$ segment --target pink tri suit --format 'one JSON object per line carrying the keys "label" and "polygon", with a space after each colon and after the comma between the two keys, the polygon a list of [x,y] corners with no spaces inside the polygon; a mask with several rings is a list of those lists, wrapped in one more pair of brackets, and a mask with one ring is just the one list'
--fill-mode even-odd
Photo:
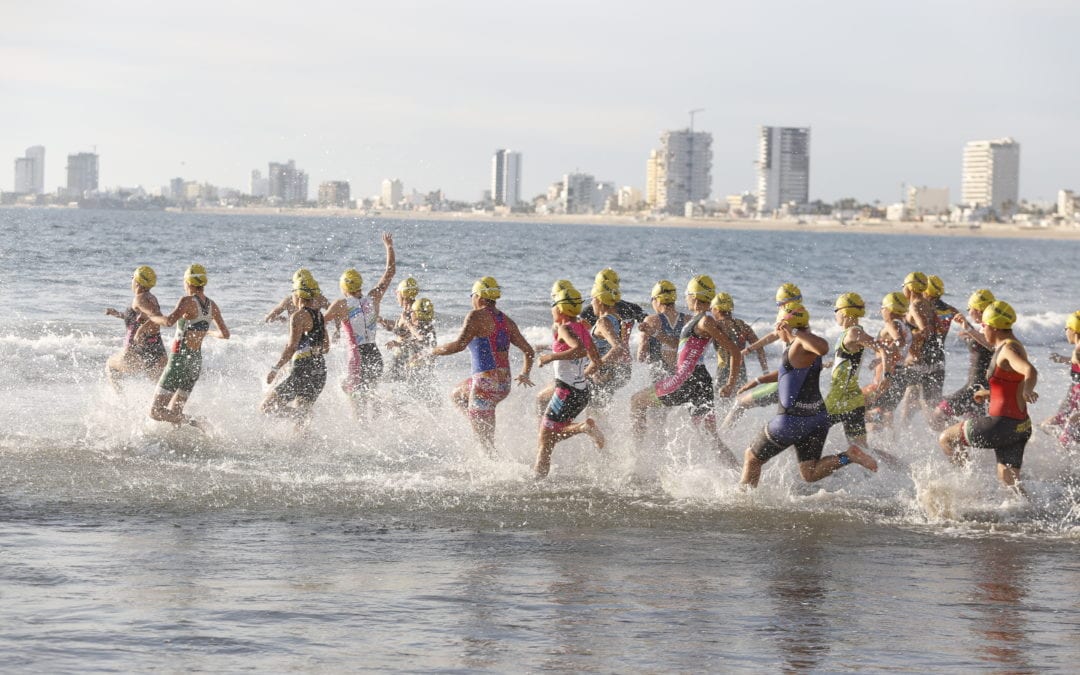
{"label": "pink tri suit", "polygon": [[713,413],[714,399],[712,379],[704,364],[704,354],[712,338],[697,335],[694,330],[705,315],[702,311],[686,322],[680,334],[680,340],[675,373],[654,384],[654,392],[659,401],[666,406],[691,405],[691,415],[694,420],[707,417]]}
{"label": "pink tri suit", "polygon": [[[585,375],[585,368],[588,361],[587,355],[573,360],[564,359],[554,360],[555,388],[546,410],[542,424],[546,428],[558,432],[569,426],[588,404],[590,399],[589,382]],[[587,348],[593,342],[588,327],[580,321],[573,321],[565,324],[581,344]],[[558,327],[555,327],[552,351],[557,354],[568,351],[572,348],[559,337]]]}
{"label": "pink tri suit", "polygon": [[1069,424],[1070,418],[1080,410],[1080,365],[1072,362],[1070,374],[1072,383],[1066,396],[1061,403],[1057,412],[1049,421],[1050,426],[1058,427],[1062,430],[1057,440],[1063,445],[1080,444],[1080,424]]}
{"label": "pink tri suit", "polygon": [[508,353],[510,341],[506,315],[492,307],[486,307],[493,320],[495,328],[491,335],[484,337],[475,337],[468,345],[472,363],[472,374],[470,380],[470,392],[468,406],[468,413],[470,417],[494,418],[496,405],[510,394],[512,380]]}

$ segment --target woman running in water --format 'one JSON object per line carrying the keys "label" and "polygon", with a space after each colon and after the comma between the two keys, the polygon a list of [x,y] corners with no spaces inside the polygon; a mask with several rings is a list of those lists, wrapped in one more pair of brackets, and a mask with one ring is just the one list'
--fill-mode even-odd
{"label": "woman running in water", "polygon": [[324,315],[325,321],[341,321],[345,331],[348,354],[347,375],[341,386],[349,398],[354,418],[360,419],[369,407],[375,407],[374,393],[378,380],[382,373],[383,364],[376,340],[380,303],[396,272],[396,258],[391,233],[383,233],[382,239],[386,252],[385,271],[376,286],[367,294],[363,294],[363,278],[356,269],[348,269],[342,274],[339,283],[344,297],[334,301]]}
{"label": "woman running in water", "polygon": [[379,318],[380,325],[394,334],[396,339],[387,342],[386,346],[393,354],[392,360],[385,379],[389,381],[398,381],[405,379],[408,365],[414,355],[400,349],[403,340],[407,340],[411,333],[410,322],[412,311],[412,307],[420,291],[419,285],[415,278],[410,276],[400,282],[397,287],[395,295],[397,303],[401,309],[399,317],[395,320]]}
{"label": "woman running in water", "polygon": [[291,362],[291,367],[288,377],[269,392],[260,406],[264,413],[291,417],[295,419],[298,432],[307,424],[312,406],[323,389],[326,381],[326,369],[324,354],[328,352],[330,344],[322,313],[315,308],[316,296],[315,286],[301,279],[294,282],[294,305],[299,309],[289,317],[289,337],[279,359],[267,375],[266,382],[271,385],[281,368]]}
{"label": "woman running in water", "polygon": [[779,310],[775,332],[786,345],[780,369],[765,376],[764,381],[776,381],[779,385],[779,412],[765,427],[758,438],[745,452],[741,484],[753,487],[758,485],[764,464],[790,446],[795,446],[801,476],[808,482],[815,482],[830,475],[843,466],[854,462],[872,471],[877,471],[876,461],[854,444],[838,455],[821,456],[830,424],[828,414],[818,386],[823,356],[829,349],[828,343],[809,330],[809,313],[801,305],[790,303]]}
{"label": "woman running in water", "polygon": [[[292,282],[294,286],[300,283],[312,288],[316,294],[312,305],[315,309],[324,310],[329,307],[329,300],[321,293],[321,289],[308,269],[300,268],[293,275]],[[264,322],[269,323],[286,320],[300,308],[295,302],[294,293],[290,293],[264,317]]]}
{"label": "woman running in water", "polygon": [[148,318],[152,315],[161,314],[157,298],[150,291],[156,284],[156,274],[152,268],[144,265],[135,269],[131,284],[133,298],[125,313],[109,307],[104,313],[124,320],[126,329],[123,348],[108,359],[106,372],[111,383],[118,388],[120,376],[138,373],[149,375],[153,380],[159,377],[167,361],[167,355],[161,338],[159,326]]}
{"label": "woman running in water", "polygon": [[723,332],[715,319],[709,315],[709,304],[715,293],[715,285],[708,275],[699,275],[691,278],[686,290],[687,307],[693,315],[681,331],[676,371],[670,376],[634,394],[631,400],[631,415],[635,440],[640,445],[644,438],[647,425],[647,412],[650,408],[690,405],[691,421],[696,425],[704,425],[706,431],[711,436],[720,460],[737,467],[737,462],[731,451],[721,440],[717,431],[714,409],[714,391],[712,379],[704,363],[704,354],[707,346],[714,341],[730,352],[733,358],[733,368],[720,392],[727,396],[735,389],[737,373],[742,359],[741,353]]}
{"label": "woman running in water", "polygon": [[867,415],[871,430],[877,430],[891,425],[893,412],[903,397],[909,381],[906,366],[906,359],[912,344],[912,333],[905,319],[909,306],[907,298],[902,292],[892,292],[883,297],[880,312],[885,323],[876,340],[887,348],[886,358],[877,358],[869,365],[876,371],[873,383],[864,389],[864,395],[868,395],[868,403],[872,406]]}
{"label": "woman running in water", "polygon": [[962,387],[944,398],[931,413],[930,426],[936,431],[941,432],[957,418],[967,418],[985,414],[985,402],[976,402],[974,393],[988,388],[989,384],[986,376],[993,350],[982,335],[982,311],[996,299],[988,289],[981,289],[974,292],[968,300],[969,320],[958,314],[954,320],[963,326],[958,336],[967,345],[969,352],[969,368],[966,382]]}
{"label": "woman running in water", "polygon": [[615,308],[621,297],[618,288],[599,281],[593,288],[591,294],[592,309],[596,318],[591,333],[600,357],[599,367],[591,378],[593,404],[595,408],[602,411],[607,408],[616,392],[628,383],[631,375],[629,350],[626,345],[624,333],[626,326],[615,312]]}
{"label": "woman running in water", "polygon": [[955,318],[963,316],[957,309],[942,300],[945,289],[943,280],[934,274],[927,277],[927,285],[923,296],[930,306],[931,326],[923,351],[926,370],[922,383],[920,401],[929,419],[932,414],[931,406],[937,405],[941,400],[945,377],[946,349],[945,344],[946,338]]}
{"label": "woman running in water", "polygon": [[649,365],[651,378],[654,382],[670,375],[675,371],[679,340],[679,335],[688,318],[687,314],[678,311],[675,306],[677,299],[677,290],[672,282],[665,279],[656,283],[652,289],[651,302],[655,313],[645,318],[638,326],[643,338],[640,344],[637,356],[639,362],[644,362]]}
{"label": "woman running in water", "polygon": [[1022,488],[1018,485],[1025,447],[1032,433],[1032,426],[1026,406],[1037,401],[1038,395],[1035,391],[1039,374],[1028,358],[1025,348],[1014,336],[1012,327],[1016,319],[1015,311],[1007,302],[997,300],[986,307],[982,315],[984,337],[994,349],[990,367],[987,373],[990,389],[976,394],[977,400],[989,398],[989,415],[961,422],[945,430],[938,439],[944,454],[955,464],[962,465],[968,460],[968,447],[993,448],[995,453],[999,481],[1023,494]]}
{"label": "woman running in water", "polygon": [[[183,273],[186,295],[179,300],[175,309],[167,317],[158,312],[150,315],[149,319],[159,326],[167,327],[175,325],[176,331],[166,366],[159,381],[157,391],[149,414],[152,419],[169,422],[175,425],[188,424],[201,428],[200,424],[183,413],[183,408],[201,374],[202,357],[201,346],[207,334],[223,339],[229,339],[230,335],[216,303],[204,294],[208,279],[205,267],[194,263]],[[210,332],[211,321],[217,326],[217,332]]]}
{"label": "woman running in water", "polygon": [[[733,315],[734,305],[733,298],[727,293],[719,291],[710,303],[712,315],[724,333],[740,352],[748,345],[757,343],[758,337],[749,324]],[[720,344],[714,342],[717,358],[716,383],[727,382],[731,366],[731,354]],[[755,350],[763,374],[768,372],[768,364],[763,346]],[[744,359],[738,371],[736,382],[739,388],[747,382],[746,363]]]}
{"label": "woman running in water", "polygon": [[1058,442],[1066,448],[1080,443],[1080,310],[1069,316],[1066,323],[1066,339],[1074,347],[1071,357],[1055,353],[1051,353],[1051,360],[1057,363],[1070,364],[1071,387],[1059,407],[1057,413],[1043,423],[1043,429],[1059,429]]}
{"label": "woman running in water", "polygon": [[587,325],[577,319],[582,307],[582,297],[575,288],[562,288],[552,303],[552,315],[554,322],[552,351],[539,356],[538,367],[554,362],[555,377],[546,410],[539,429],[538,453],[534,470],[539,479],[549,474],[552,451],[557,443],[580,433],[587,433],[601,450],[606,439],[591,417],[578,424],[573,421],[588,404],[590,396],[587,376],[600,360],[600,356],[590,337]]}
{"label": "woman running in water", "polygon": [[524,363],[522,371],[515,380],[523,386],[534,386],[530,378],[535,351],[521,334],[515,322],[508,316],[496,308],[496,302],[501,296],[501,290],[494,278],[484,277],[473,283],[471,297],[473,309],[466,317],[460,334],[454,341],[437,346],[431,352],[432,356],[445,356],[469,349],[472,363],[472,374],[451,393],[451,400],[468,418],[475,435],[487,451],[494,451],[495,444],[496,406],[510,394],[512,379],[509,360],[509,346],[513,345],[524,354]]}

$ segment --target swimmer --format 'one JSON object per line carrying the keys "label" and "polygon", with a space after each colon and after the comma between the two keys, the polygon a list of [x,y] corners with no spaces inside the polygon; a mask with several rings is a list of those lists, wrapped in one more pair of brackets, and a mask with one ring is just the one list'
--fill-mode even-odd
{"label": "swimmer", "polygon": [[886,358],[877,358],[869,364],[875,373],[874,382],[863,390],[871,409],[867,413],[869,431],[876,431],[891,425],[893,413],[905,393],[909,380],[905,363],[910,351],[913,340],[910,327],[904,318],[910,305],[904,293],[894,292],[885,295],[882,300],[880,311],[884,324],[877,337],[878,342],[886,347]]}
{"label": "swimmer", "polygon": [[923,399],[924,385],[930,377],[934,366],[936,326],[933,308],[925,294],[929,283],[926,274],[915,270],[905,277],[902,291],[908,301],[908,309],[905,318],[912,332],[912,343],[905,361],[906,382],[906,405],[901,406],[903,420],[909,418],[913,410],[911,401]]}
{"label": "swimmer", "polygon": [[1066,396],[1062,401],[1056,414],[1043,422],[1042,429],[1059,431],[1058,440],[1063,447],[1080,445],[1080,310],[1070,315],[1066,322],[1066,338],[1073,347],[1071,357],[1055,353],[1051,353],[1051,361],[1062,364],[1070,364],[1071,385]]}
{"label": "swimmer", "polygon": [[[203,265],[193,264],[184,273],[185,296],[179,300],[174,310],[167,317],[158,312],[150,314],[149,319],[161,327],[176,326],[176,331],[166,365],[159,382],[149,415],[154,420],[169,422],[177,426],[188,424],[206,431],[201,424],[183,413],[184,406],[201,374],[202,356],[201,348],[206,335],[228,340],[230,336],[217,304],[205,295],[208,276]],[[215,332],[210,331],[211,321],[218,328]]]}
{"label": "swimmer", "polygon": [[156,284],[156,274],[152,268],[144,265],[135,269],[131,283],[133,298],[125,313],[112,308],[105,309],[105,314],[124,320],[126,330],[123,348],[107,360],[106,371],[109,381],[119,390],[119,377],[131,374],[144,374],[155,380],[159,377],[167,361],[167,356],[160,333],[160,327],[148,318],[154,314],[160,314],[160,305],[151,290]]}
{"label": "swimmer", "polygon": [[926,368],[921,384],[920,402],[929,418],[932,413],[930,406],[938,405],[942,398],[942,391],[945,379],[946,355],[945,341],[955,318],[963,316],[958,310],[941,299],[945,289],[943,280],[934,274],[927,277],[927,286],[923,296],[929,304],[931,320],[930,331],[924,346],[924,357]]}
{"label": "swimmer", "polygon": [[326,368],[324,356],[329,350],[330,344],[322,313],[314,307],[317,297],[314,285],[303,279],[296,279],[294,283],[294,304],[298,309],[289,316],[289,337],[280,357],[266,377],[266,384],[272,384],[281,368],[288,363],[292,363],[288,377],[268,392],[260,407],[263,413],[295,418],[298,432],[307,424],[312,406],[325,386],[326,378]]}
{"label": "swimmer", "polygon": [[538,367],[554,362],[555,378],[543,420],[540,424],[537,459],[534,468],[537,478],[545,478],[549,473],[551,456],[556,444],[581,433],[587,434],[600,450],[606,445],[604,435],[591,417],[577,424],[573,421],[588,405],[590,394],[587,374],[600,360],[600,356],[590,337],[587,325],[577,319],[583,305],[581,294],[574,288],[563,288],[552,302],[552,315],[554,322],[552,351],[539,356]]}
{"label": "swimmer", "polygon": [[[743,320],[733,316],[734,302],[730,294],[719,291],[710,303],[712,315],[724,333],[740,352],[749,345],[755,344],[759,338],[750,326]],[[717,357],[716,383],[727,381],[731,365],[731,354],[718,344],[714,343]],[[753,351],[756,355],[763,375],[769,371],[764,347],[760,347]],[[747,382],[746,362],[743,360],[735,382],[740,387]]]}
{"label": "swimmer", "polygon": [[621,295],[617,286],[613,286],[606,282],[601,281],[593,286],[591,293],[591,303],[595,319],[592,329],[591,335],[600,356],[599,366],[590,379],[593,407],[599,410],[605,410],[611,402],[616,392],[630,381],[631,373],[630,356],[626,338],[627,326],[616,313],[617,304],[621,301]]}
{"label": "swimmer", "polygon": [[413,305],[420,291],[419,285],[416,279],[410,276],[400,282],[395,292],[396,300],[401,310],[400,314],[396,320],[392,320],[380,318],[379,323],[383,328],[392,332],[396,339],[387,342],[386,347],[394,354],[384,379],[388,381],[399,381],[405,378],[408,364],[415,354],[401,352],[399,348],[402,340],[407,340],[411,332],[409,325]]}
{"label": "swimmer", "polygon": [[676,310],[677,290],[673,283],[666,279],[658,282],[652,289],[651,302],[655,313],[648,316],[638,325],[643,336],[637,355],[637,360],[648,364],[654,382],[670,375],[675,371],[680,333],[689,316]]}
{"label": "swimmer", "polygon": [[958,314],[954,320],[961,325],[959,336],[969,349],[969,367],[966,382],[961,388],[942,399],[931,413],[929,426],[936,431],[941,432],[955,419],[979,416],[985,414],[985,403],[976,403],[974,395],[977,391],[987,389],[989,385],[986,374],[989,367],[993,351],[982,335],[982,311],[996,299],[988,289],[981,289],[974,292],[970,297],[967,304],[969,315],[968,319]]}
{"label": "swimmer", "polygon": [[524,354],[524,366],[516,381],[522,386],[534,386],[530,378],[535,351],[521,334],[515,322],[508,316],[496,308],[496,302],[501,296],[501,290],[496,280],[489,276],[478,280],[473,284],[471,293],[472,309],[466,317],[460,334],[454,341],[436,346],[431,352],[431,356],[445,356],[469,349],[472,363],[472,375],[457,386],[451,394],[451,400],[468,418],[476,437],[488,452],[493,452],[495,445],[496,406],[510,394],[512,379],[509,360],[509,346],[513,345]]}
{"label": "swimmer", "polygon": [[[847,464],[856,463],[873,472],[877,470],[877,462],[854,444],[840,454],[821,457],[829,427],[829,416],[818,386],[823,356],[829,352],[828,342],[809,330],[809,314],[803,306],[790,303],[779,309],[775,331],[786,346],[780,369],[765,376],[762,380],[779,382],[779,412],[765,427],[758,438],[745,452],[741,484],[753,487],[758,485],[763,465],[791,445],[795,445],[801,477],[809,483],[823,479]],[[743,389],[750,388],[749,382]]]}
{"label": "swimmer", "polygon": [[[293,275],[292,281],[294,286],[298,283],[303,283],[310,287],[314,285],[316,296],[312,307],[321,310],[326,310],[329,306],[329,301],[322,293],[310,271],[305,268],[299,268]],[[294,300],[294,293],[290,293],[264,317],[264,323],[272,323],[278,321],[287,321],[289,317],[299,309]]]}
{"label": "swimmer", "polygon": [[691,421],[696,425],[702,425],[711,437],[719,458],[727,464],[737,468],[737,462],[731,451],[721,440],[717,431],[714,407],[715,396],[712,378],[704,364],[705,348],[714,341],[732,354],[732,369],[720,393],[726,397],[735,389],[737,375],[743,356],[709,313],[709,304],[715,294],[715,285],[708,275],[699,275],[691,278],[686,290],[687,307],[693,315],[681,331],[676,371],[670,376],[634,394],[631,400],[631,415],[635,440],[640,444],[644,438],[647,425],[647,412],[650,408],[679,406],[690,404]]}
{"label": "swimmer", "polygon": [[997,300],[987,306],[982,317],[984,338],[994,350],[988,371],[989,391],[983,390],[975,395],[977,402],[989,398],[989,415],[956,423],[941,433],[938,441],[944,453],[954,464],[963,465],[968,460],[968,447],[991,448],[995,451],[998,477],[1002,484],[1024,494],[1019,482],[1025,447],[1031,435],[1032,426],[1026,405],[1037,402],[1038,395],[1035,391],[1039,374],[1028,359],[1026,349],[1014,336],[1012,327],[1016,320],[1016,313],[1008,303]]}
{"label": "swimmer", "polygon": [[404,380],[410,396],[428,406],[439,406],[440,398],[436,393],[434,383],[434,361],[422,356],[437,345],[437,336],[434,322],[435,310],[432,301],[424,296],[414,300],[404,327],[409,332],[398,340],[398,352],[404,364],[403,368]]}
{"label": "swimmer", "polygon": [[386,260],[383,275],[373,289],[365,295],[363,291],[363,278],[356,269],[348,269],[340,277],[339,284],[344,297],[334,301],[324,315],[325,321],[341,321],[345,331],[348,354],[347,374],[341,385],[349,399],[354,418],[360,419],[369,408],[376,408],[374,395],[376,386],[383,369],[383,362],[376,340],[380,303],[396,272],[396,259],[392,235],[384,232],[382,239],[386,253]]}
{"label": "swimmer", "polygon": [[[647,315],[639,305],[622,299],[621,294],[621,284],[619,275],[612,268],[606,268],[597,273],[594,280],[594,287],[606,286],[619,292],[620,297],[612,311],[624,325],[621,333],[627,356],[627,367],[630,368],[630,339],[632,330],[635,323],[639,324],[646,319]],[[597,317],[596,310],[587,304],[580,317],[591,326],[595,325]]]}

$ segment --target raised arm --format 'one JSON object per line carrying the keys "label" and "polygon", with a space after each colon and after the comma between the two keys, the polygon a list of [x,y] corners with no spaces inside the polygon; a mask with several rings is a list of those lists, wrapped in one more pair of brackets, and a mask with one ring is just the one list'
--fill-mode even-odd
{"label": "raised arm", "polygon": [[383,233],[382,238],[386,251],[386,260],[384,272],[378,283],[370,293],[374,300],[380,301],[389,287],[396,272],[396,256],[394,251],[392,234],[388,233]]}
{"label": "raised arm", "polygon": [[280,316],[287,312],[292,303],[292,295],[287,296],[272,309],[264,318],[264,322],[269,323],[281,320],[285,320],[288,318]]}

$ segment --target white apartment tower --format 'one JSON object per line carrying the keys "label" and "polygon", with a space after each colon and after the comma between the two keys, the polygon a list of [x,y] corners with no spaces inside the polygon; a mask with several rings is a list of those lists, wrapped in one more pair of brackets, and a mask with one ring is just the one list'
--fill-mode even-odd
{"label": "white apartment tower", "polygon": [[494,152],[492,163],[492,185],[491,194],[495,205],[514,207],[520,203],[521,166],[522,162],[521,153],[510,150],[499,149]]}
{"label": "white apartment tower", "polygon": [[1002,217],[1010,215],[1016,210],[1019,197],[1019,168],[1020,146],[1012,137],[992,140],[973,141],[966,144],[963,157],[962,203],[973,208],[989,208]]}
{"label": "white apartment tower", "polygon": [[678,215],[684,215],[686,202],[697,202],[708,198],[711,190],[712,137],[710,133],[686,130],[666,131],[661,136],[661,148],[651,155],[647,167],[647,188],[650,198],[655,185],[655,197],[654,208]]}
{"label": "white apartment tower", "polygon": [[95,153],[79,153],[68,156],[67,173],[67,183],[66,194],[70,197],[82,197],[87,192],[97,191],[99,186],[99,156]]}
{"label": "white apartment tower", "polygon": [[388,179],[383,180],[381,184],[380,199],[380,205],[385,208],[394,209],[398,208],[403,198],[403,182],[399,179]]}
{"label": "white apartment tower", "polygon": [[810,133],[809,127],[781,127],[761,126],[759,134],[759,152],[756,164],[758,175],[757,208],[760,214],[772,214],[783,205],[793,203],[799,205],[809,203]]}

